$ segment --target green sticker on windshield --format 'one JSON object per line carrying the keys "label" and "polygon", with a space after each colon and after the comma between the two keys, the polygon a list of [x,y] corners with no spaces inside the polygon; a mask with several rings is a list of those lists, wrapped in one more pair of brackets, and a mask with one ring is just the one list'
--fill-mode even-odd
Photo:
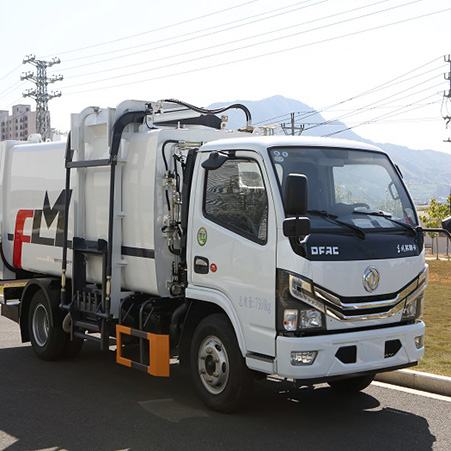
{"label": "green sticker on windshield", "polygon": [[207,232],[205,228],[203,227],[201,227],[198,232],[197,235],[197,239],[200,246],[204,246],[206,244],[207,240]]}

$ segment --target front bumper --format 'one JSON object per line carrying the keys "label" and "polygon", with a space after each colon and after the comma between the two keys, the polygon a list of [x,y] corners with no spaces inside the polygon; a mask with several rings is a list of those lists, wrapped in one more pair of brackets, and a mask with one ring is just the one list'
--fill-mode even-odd
{"label": "front bumper", "polygon": [[[415,337],[424,336],[425,328],[424,323],[420,321],[416,324],[364,331],[308,337],[277,337],[276,344],[276,372],[279,376],[301,380],[321,380],[359,373],[375,373],[390,369],[413,365],[423,357],[424,351],[424,346],[418,349],[415,344]],[[293,366],[291,362],[291,352],[301,352],[303,351],[318,351],[317,357],[312,365]],[[387,353],[387,342],[396,344],[399,339],[399,349],[392,356],[393,352]],[[342,358],[350,349],[351,351],[351,358]],[[352,357],[352,352],[355,352],[355,358]],[[344,363],[347,359],[351,363]]]}

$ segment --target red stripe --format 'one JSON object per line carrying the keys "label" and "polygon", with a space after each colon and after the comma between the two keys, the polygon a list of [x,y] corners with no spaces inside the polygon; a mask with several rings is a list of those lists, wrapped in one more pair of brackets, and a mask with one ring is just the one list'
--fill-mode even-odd
{"label": "red stripe", "polygon": [[30,236],[23,235],[23,230],[26,219],[32,218],[34,214],[34,210],[19,210],[16,217],[15,235],[14,239],[13,258],[13,266],[20,269],[22,268],[22,243],[29,243],[31,239]]}

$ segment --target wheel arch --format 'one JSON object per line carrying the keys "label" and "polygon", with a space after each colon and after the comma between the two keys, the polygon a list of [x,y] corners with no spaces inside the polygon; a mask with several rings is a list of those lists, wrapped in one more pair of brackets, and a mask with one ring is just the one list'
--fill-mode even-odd
{"label": "wheel arch", "polygon": [[52,326],[54,326],[54,313],[59,307],[59,297],[58,295],[60,286],[59,283],[59,279],[51,278],[37,278],[35,279],[31,279],[24,288],[21,296],[20,311],[20,326],[22,342],[29,342],[30,338],[28,328],[28,320],[31,301],[36,292],[40,290],[42,291],[50,307],[50,321]]}
{"label": "wheel arch", "polygon": [[246,346],[244,334],[238,316],[232,307],[230,302],[225,301],[222,296],[215,293],[204,297],[198,295],[189,298],[190,302],[187,314],[186,314],[179,343],[179,357],[181,365],[185,367],[189,367],[189,354],[190,346],[194,332],[197,326],[202,320],[208,316],[219,313],[225,315],[234,331],[241,354],[245,357],[246,353]]}

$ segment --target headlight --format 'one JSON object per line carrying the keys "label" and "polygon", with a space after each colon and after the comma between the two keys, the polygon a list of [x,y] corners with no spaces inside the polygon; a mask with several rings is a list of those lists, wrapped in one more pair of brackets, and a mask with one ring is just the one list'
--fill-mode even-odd
{"label": "headlight", "polygon": [[305,279],[286,272],[282,270],[277,270],[277,328],[279,332],[284,332],[301,333],[309,331],[317,331],[325,328],[325,317],[324,319],[325,308],[323,303],[317,299],[314,293],[312,283]]}
{"label": "headlight", "polygon": [[299,277],[289,274],[289,284],[290,294],[297,299],[298,299],[323,312],[325,309],[324,305],[321,301],[317,300],[314,294],[313,289],[311,282],[305,280]]}
{"label": "headlight", "polygon": [[298,327],[298,310],[294,309],[288,309],[284,310],[284,329],[288,331],[296,331]]}
{"label": "headlight", "polygon": [[318,310],[310,309],[308,310],[302,310],[301,312],[301,316],[300,327],[303,328],[322,327],[323,325],[322,318],[322,314]]}
{"label": "headlight", "polygon": [[422,317],[425,297],[425,285],[416,290],[412,293],[406,298],[405,305],[402,316],[403,320],[413,319],[417,319]]}

